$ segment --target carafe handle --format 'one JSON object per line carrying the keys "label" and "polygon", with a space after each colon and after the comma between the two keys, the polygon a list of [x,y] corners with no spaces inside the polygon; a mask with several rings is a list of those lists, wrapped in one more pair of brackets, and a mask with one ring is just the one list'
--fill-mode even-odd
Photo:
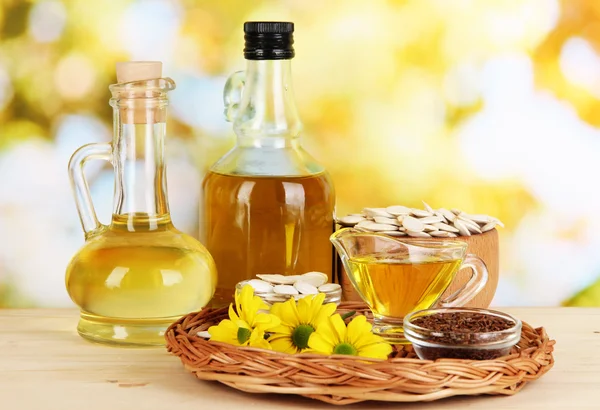
{"label": "carafe handle", "polygon": [[97,217],[90,193],[89,188],[84,172],[84,166],[87,161],[91,159],[100,159],[108,161],[112,163],[112,145],[108,143],[91,143],[83,146],[76,150],[70,159],[68,168],[71,186],[74,194],[76,205],[86,240],[105,229],[105,225],[101,224]]}
{"label": "carafe handle", "polygon": [[232,74],[228,79],[225,85],[223,95],[224,107],[225,105],[224,113],[225,117],[228,122],[233,122],[238,113],[242,98],[242,94],[246,79],[246,75],[245,71],[239,71]]}
{"label": "carafe handle", "polygon": [[486,266],[482,259],[473,254],[467,254],[459,270],[465,268],[471,268],[472,272],[472,275],[468,282],[462,287],[444,300],[440,301],[439,305],[445,308],[450,307],[463,307],[477,295],[486,285],[488,278],[488,271]]}

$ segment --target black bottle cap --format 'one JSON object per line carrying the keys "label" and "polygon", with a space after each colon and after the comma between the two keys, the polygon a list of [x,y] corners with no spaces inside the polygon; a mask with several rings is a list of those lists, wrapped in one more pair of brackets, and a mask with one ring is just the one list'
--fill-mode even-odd
{"label": "black bottle cap", "polygon": [[244,57],[249,60],[271,60],[290,59],[294,57],[295,53],[293,47],[293,38],[294,24],[291,22],[244,22],[245,42]]}

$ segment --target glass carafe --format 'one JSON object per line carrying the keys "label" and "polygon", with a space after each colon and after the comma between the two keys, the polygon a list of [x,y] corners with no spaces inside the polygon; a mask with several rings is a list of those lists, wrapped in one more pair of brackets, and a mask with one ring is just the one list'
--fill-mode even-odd
{"label": "glass carafe", "polygon": [[237,138],[237,144],[210,168],[203,182],[203,202],[201,206],[201,229],[203,241],[213,256],[219,273],[219,283],[211,306],[224,306],[232,301],[235,286],[239,281],[251,278],[258,274],[277,273],[288,275],[317,271],[332,275],[333,251],[329,238],[334,229],[334,216],[335,198],[333,184],[326,170],[302,148],[299,137],[301,126],[294,99],[291,70],[293,23],[249,22],[244,25],[246,43],[244,53],[247,63],[246,71],[233,74],[226,83],[224,94],[226,118],[232,122]]}
{"label": "glass carafe", "polygon": [[[131,62],[117,64],[119,83],[109,86],[112,96],[110,103],[114,110],[114,138],[111,144],[87,144],[73,154],[69,164],[69,173],[86,241],[84,245],[71,260],[66,273],[66,284],[70,297],[82,310],[77,332],[82,336],[98,342],[135,345],[164,345],[164,332],[167,326],[183,315],[204,307],[213,295],[216,285],[216,269],[212,257],[199,241],[177,230],[171,221],[167,197],[166,168],[164,161],[164,144],[166,125],[167,92],[175,88],[175,83],[169,78],[161,78],[161,64],[152,62]],[[106,226],[98,221],[83,172],[84,163],[91,159],[101,159],[111,162],[115,171],[114,209],[110,225]]]}

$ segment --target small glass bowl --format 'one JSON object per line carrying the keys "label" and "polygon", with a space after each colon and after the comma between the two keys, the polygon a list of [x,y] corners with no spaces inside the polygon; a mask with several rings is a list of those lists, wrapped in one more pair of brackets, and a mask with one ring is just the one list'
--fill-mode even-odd
{"label": "small glass bowl", "polygon": [[[270,306],[274,303],[281,302],[285,302],[291,298],[295,298],[297,302],[301,298],[311,295],[287,295],[272,293],[259,293],[255,291],[255,295],[260,297],[266,304]],[[330,303],[334,303],[338,306],[341,302],[342,290],[341,285],[339,288],[333,291],[325,292],[319,292],[325,294],[324,304]],[[240,281],[236,286],[235,290],[237,295],[241,291],[243,287],[248,281]]]}
{"label": "small glass bowl", "polygon": [[[438,309],[428,309],[412,312],[404,318],[403,324],[405,338],[411,342],[418,357],[423,360],[435,360],[439,358],[451,358],[473,360],[490,360],[510,354],[511,349],[520,341],[522,324],[520,320],[502,312],[477,308],[440,308]],[[443,313],[458,313],[481,314],[499,317],[514,323],[511,327],[505,330],[484,332],[456,331],[438,331],[418,326],[412,323],[416,318]]]}

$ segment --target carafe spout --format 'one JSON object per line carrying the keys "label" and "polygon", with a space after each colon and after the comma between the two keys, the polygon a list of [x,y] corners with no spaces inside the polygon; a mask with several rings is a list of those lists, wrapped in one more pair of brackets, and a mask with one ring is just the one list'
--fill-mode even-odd
{"label": "carafe spout", "polygon": [[352,246],[349,240],[352,236],[352,234],[356,230],[349,228],[343,228],[333,233],[330,237],[330,241],[333,245],[340,256],[343,263],[350,258],[349,246]]}
{"label": "carafe spout", "polygon": [[339,254],[342,261],[347,268],[347,260],[359,258],[369,258],[384,259],[390,255],[395,258],[401,255],[409,255],[415,253],[416,250],[421,248],[421,243],[417,240],[411,239],[407,241],[399,238],[395,238],[381,233],[364,231],[354,228],[342,228],[331,235],[330,240]]}
{"label": "carafe spout", "polygon": [[341,262],[348,278],[357,292],[363,300],[366,300],[355,280],[355,276],[351,274],[352,268],[350,264],[351,259],[358,257],[360,257],[366,248],[372,248],[372,246],[364,246],[368,243],[373,243],[373,233],[365,232],[352,228],[343,228],[335,232],[330,236],[330,240],[340,257]]}
{"label": "carafe spout", "polygon": [[347,234],[346,229],[340,229],[332,234],[329,239],[342,259],[343,260],[348,258],[348,253],[344,244],[344,237]]}

